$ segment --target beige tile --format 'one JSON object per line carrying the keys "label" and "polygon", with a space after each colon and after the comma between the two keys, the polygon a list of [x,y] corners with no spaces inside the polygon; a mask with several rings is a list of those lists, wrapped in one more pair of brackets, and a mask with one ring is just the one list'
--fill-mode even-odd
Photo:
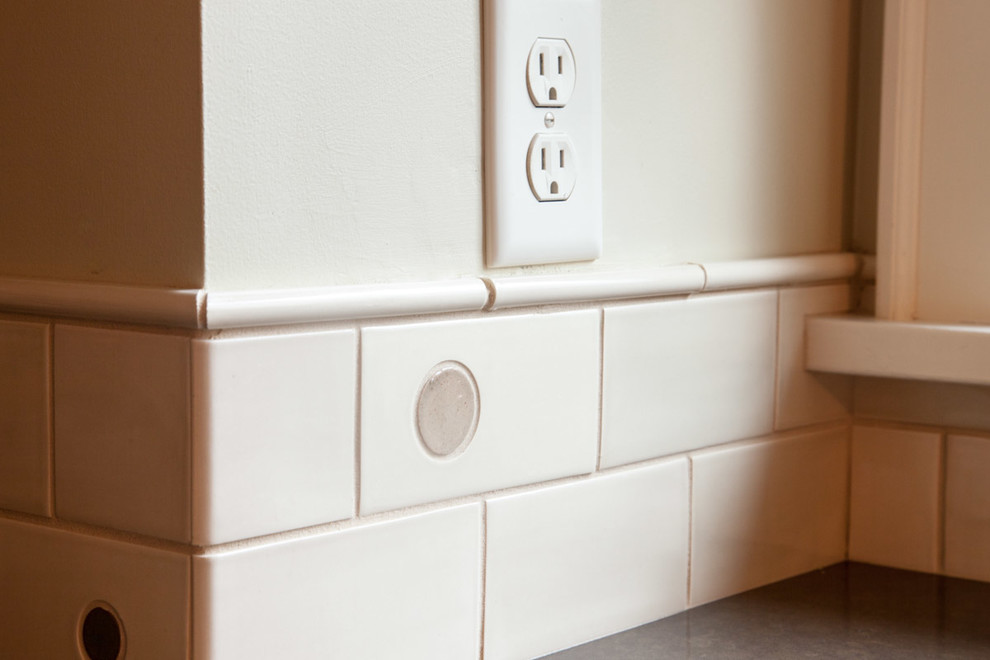
{"label": "beige tile", "polygon": [[351,517],[354,509],[354,426],[356,351],[356,333],[348,330],[238,339],[193,340],[194,389],[193,542],[205,546]]}
{"label": "beige tile", "polygon": [[49,324],[24,322],[0,321],[0,508],[42,515],[51,515],[50,488],[50,385]]}
{"label": "beige tile", "polygon": [[854,410],[857,418],[864,418],[936,426],[947,426],[990,431],[990,387],[984,386],[911,380],[860,377],[855,379]]}
{"label": "beige tile", "polygon": [[[538,314],[374,327],[362,331],[361,471],[361,513],[365,513],[589,472],[596,467],[598,435],[599,340],[600,318],[597,310]],[[438,456],[424,445],[417,417],[419,394],[437,365],[457,363],[476,382],[480,412],[474,434],[464,433],[464,443],[448,456]],[[464,421],[456,408],[458,400],[468,407],[474,404],[468,390],[463,397],[450,399],[450,406],[439,405],[434,412],[451,423]]]}
{"label": "beige tile", "polygon": [[776,336],[776,291],[702,295],[684,300],[621,306],[606,309],[604,327],[603,422],[602,466],[612,466],[769,433],[773,424],[774,371]]}
{"label": "beige tile", "polygon": [[190,428],[189,401],[190,350],[188,338],[170,335],[58,325],[55,330],[55,453],[56,513],[60,518],[120,529],[178,541],[190,540]]}
{"label": "beige tile", "polygon": [[805,370],[805,316],[848,311],[850,304],[850,293],[848,284],[834,285],[781,289],[779,305],[779,336],[777,350],[777,376],[776,393],[777,399],[775,429],[781,430],[848,418],[852,397],[852,377],[841,375],[810,372]]}
{"label": "beige tile", "polygon": [[947,444],[946,488],[945,501],[945,573],[958,577],[984,581],[990,581],[990,472],[990,439],[970,436],[948,436]]}
{"label": "beige tile", "polygon": [[94,602],[103,602],[116,612],[122,625],[127,657],[167,660],[187,658],[189,609],[190,559],[181,554],[0,519],[0,581],[3,596],[0,600],[0,657],[37,660],[79,658],[77,643],[81,622]]}
{"label": "beige tile", "polygon": [[479,657],[481,610],[481,504],[472,504],[415,516],[218,554],[194,558],[194,657],[215,660],[241,660],[247,658],[345,658],[349,660],[399,658],[406,660],[469,659]]}
{"label": "beige tile", "polygon": [[686,606],[688,534],[688,475],[686,459],[682,458],[648,466],[494,499],[487,504],[485,660],[535,657],[676,613]]}
{"label": "beige tile", "polygon": [[699,605],[844,560],[846,552],[848,429],[839,428],[746,442],[692,454],[692,534],[690,606]]}
{"label": "beige tile", "polygon": [[852,560],[911,570],[934,572],[938,571],[939,481],[941,454],[941,439],[938,433],[877,427],[855,426],[853,432],[851,459],[851,490],[849,555]]}

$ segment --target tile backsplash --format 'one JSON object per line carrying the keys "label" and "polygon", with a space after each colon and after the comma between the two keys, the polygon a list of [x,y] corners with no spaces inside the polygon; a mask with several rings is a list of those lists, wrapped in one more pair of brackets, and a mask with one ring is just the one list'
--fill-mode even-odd
{"label": "tile backsplash", "polygon": [[[31,592],[21,609],[7,601],[6,620],[21,622],[0,638],[0,657],[53,657],[84,644],[81,621],[96,602],[114,611],[130,656],[206,658],[285,657],[532,658],[815,568],[852,558],[988,579],[983,488],[972,467],[987,462],[982,432],[953,433],[881,420],[852,424],[850,379],[807,374],[802,359],[805,315],[847,309],[849,288],[845,283],[756,289],[612,303],[588,302],[419,318],[228,331],[113,326],[35,317],[0,318],[0,365],[19,376],[0,389],[0,569],[5,593]],[[35,591],[21,573],[37,576],[56,571],[67,588]],[[911,542],[891,552],[884,540],[888,527]],[[888,475],[889,489],[876,486],[874,475]],[[164,629],[147,625],[160,612]]]}

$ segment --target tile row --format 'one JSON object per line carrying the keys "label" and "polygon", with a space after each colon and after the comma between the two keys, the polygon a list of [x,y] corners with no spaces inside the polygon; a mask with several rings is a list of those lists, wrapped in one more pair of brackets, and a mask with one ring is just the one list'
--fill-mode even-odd
{"label": "tile row", "polygon": [[0,320],[0,369],[11,376],[0,383],[0,507],[206,546],[435,501],[566,477],[793,428],[847,418],[849,380],[803,371],[803,316],[846,309],[849,295],[846,284],[718,294],[598,308],[232,338]]}
{"label": "tile row", "polygon": [[0,636],[1,657],[68,657],[86,639],[82,624],[95,606],[110,611],[130,654],[146,658],[332,657],[466,659],[532,658],[641,624],[741,591],[845,559],[848,428],[842,424],[751,440],[470,502],[386,520],[189,555],[0,518],[0,582],[6,589],[0,612],[11,634]]}
{"label": "tile row", "polygon": [[946,434],[928,429],[858,425],[853,430],[851,458],[851,500],[849,553],[851,559],[881,565],[990,582],[990,483],[985,476],[990,473],[990,438],[963,434]]}

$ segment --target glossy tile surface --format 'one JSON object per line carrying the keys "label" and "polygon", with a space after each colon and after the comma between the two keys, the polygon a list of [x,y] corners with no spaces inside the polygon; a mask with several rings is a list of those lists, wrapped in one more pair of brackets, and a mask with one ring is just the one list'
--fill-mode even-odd
{"label": "glossy tile surface", "polygon": [[775,429],[781,430],[848,418],[852,399],[852,378],[848,376],[810,372],[805,369],[805,318],[810,315],[848,311],[850,304],[850,292],[847,284],[823,286],[784,288],[779,292],[779,338],[778,342]]}
{"label": "glossy tile surface", "polygon": [[447,660],[478,658],[480,649],[481,547],[481,504],[471,504],[441,511],[227,553],[194,558],[194,657],[215,660],[241,660],[245,658],[315,658]]}
{"label": "glossy tile surface", "polygon": [[945,573],[958,577],[990,581],[990,478],[990,438],[950,435],[947,440],[947,453],[945,507]]}
{"label": "glossy tile surface", "polygon": [[602,466],[612,466],[768,433],[772,430],[776,331],[776,291],[704,295],[682,300],[613,307],[605,310],[604,343]]}
{"label": "glossy tile surface", "polygon": [[939,477],[941,470],[941,441],[938,433],[878,427],[854,426],[852,439],[849,559],[904,569],[932,572],[938,571]]}
{"label": "glossy tile surface", "polygon": [[660,658],[694,658],[712,660],[792,660],[796,658],[824,658],[926,660],[934,658],[965,660],[990,656],[990,629],[986,624],[986,612],[990,607],[990,585],[981,583],[852,563],[841,564],[747,592],[623,633],[550,656],[558,660],[656,660]]}
{"label": "glossy tile surface", "polygon": [[846,559],[848,432],[844,426],[833,429],[742,443],[692,454],[692,497],[691,606],[702,604]]}
{"label": "glossy tile surface", "polygon": [[686,606],[688,532],[688,476],[686,459],[679,459],[572,483],[493,499],[487,503],[487,552],[485,630],[485,660],[533,657],[681,611]]}
{"label": "glossy tile surface", "polygon": [[49,326],[45,324],[0,320],[0,508],[50,516],[50,390]]}
{"label": "glossy tile surface", "polygon": [[190,489],[189,340],[181,336],[59,325],[55,329],[55,448],[56,512],[59,517],[179,541],[190,540]]}
{"label": "glossy tile surface", "polygon": [[0,657],[36,660],[77,658],[77,637],[80,620],[94,601],[103,601],[115,609],[123,625],[127,657],[169,660],[187,658],[190,572],[189,558],[181,554],[4,520],[0,520],[0,631]]}
{"label": "glossy tile surface", "polygon": [[193,539],[196,544],[209,545],[351,517],[354,507],[354,424],[356,353],[356,335],[352,330],[238,339],[193,341],[194,387]]}
{"label": "glossy tile surface", "polygon": [[[362,335],[361,472],[361,513],[365,513],[593,471],[597,457],[600,317],[597,309],[571,312],[366,328]],[[480,409],[476,432],[464,450],[450,457],[438,457],[427,450],[416,433],[416,404],[421,387],[435,366],[442,362],[457,362],[468,369],[478,385]]]}

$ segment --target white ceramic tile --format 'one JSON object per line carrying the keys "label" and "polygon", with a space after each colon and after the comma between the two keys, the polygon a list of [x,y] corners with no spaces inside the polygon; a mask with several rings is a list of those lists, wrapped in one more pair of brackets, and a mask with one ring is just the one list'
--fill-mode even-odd
{"label": "white ceramic tile", "polygon": [[914,380],[859,377],[855,379],[855,411],[856,417],[935,426],[990,430],[990,387],[982,386]]}
{"label": "white ceramic tile", "polygon": [[[361,470],[361,511],[369,512],[587,472],[595,468],[597,450],[599,358],[599,314],[594,310],[367,328],[362,337]],[[480,414],[472,441],[456,457],[438,458],[425,449],[418,436],[416,418],[418,392],[434,365],[446,361],[461,362],[473,375],[479,392]]]}
{"label": "white ceramic tile", "polygon": [[0,321],[0,508],[16,510],[41,515],[50,515],[50,450],[49,333],[48,324],[6,321]]}
{"label": "white ceramic tile", "polygon": [[208,545],[341,519],[354,514],[354,426],[356,351],[356,333],[350,330],[237,339],[193,340],[193,542],[199,545]]}
{"label": "white ceramic tile", "polygon": [[953,576],[990,582],[990,473],[990,439],[970,436],[948,436],[945,505],[945,572]]}
{"label": "white ceramic tile", "polygon": [[775,428],[780,430],[843,419],[849,415],[852,392],[852,378],[844,375],[809,372],[805,368],[805,316],[848,311],[850,304],[850,290],[847,284],[835,285],[781,289],[779,304],[779,334],[777,364],[777,399]]}
{"label": "white ceramic tile", "polygon": [[55,509],[60,518],[116,528],[179,541],[190,540],[189,340],[183,336],[58,325],[55,329]]}
{"label": "white ceramic tile", "polygon": [[240,660],[246,658],[309,658],[461,660],[478,657],[480,644],[481,504],[472,504],[415,516],[226,553],[194,557],[194,657],[215,660]]}
{"label": "white ceramic tile", "polygon": [[849,556],[851,560],[911,570],[937,572],[939,477],[941,470],[941,439],[938,433],[876,427],[856,426],[853,431],[851,459],[851,486]]}
{"label": "white ceramic tile", "polygon": [[602,465],[612,466],[767,433],[772,429],[777,293],[773,291],[724,294],[709,294],[682,300],[606,308],[604,327],[603,427]]}
{"label": "white ceramic tile", "polygon": [[80,622],[95,601],[102,601],[115,610],[123,626],[127,658],[174,660],[188,657],[190,559],[181,554],[0,519],[0,586],[3,596],[0,600],[0,657],[24,659],[66,659],[84,657],[77,649]]}
{"label": "white ceramic tile", "polygon": [[704,451],[692,455],[692,533],[690,605],[695,606],[844,560],[846,552],[848,430],[844,427],[740,443]]}
{"label": "white ceramic tile", "polygon": [[681,611],[686,605],[688,534],[688,476],[686,459],[679,459],[494,499],[487,503],[486,603],[485,610],[485,660],[535,657],[638,625]]}

